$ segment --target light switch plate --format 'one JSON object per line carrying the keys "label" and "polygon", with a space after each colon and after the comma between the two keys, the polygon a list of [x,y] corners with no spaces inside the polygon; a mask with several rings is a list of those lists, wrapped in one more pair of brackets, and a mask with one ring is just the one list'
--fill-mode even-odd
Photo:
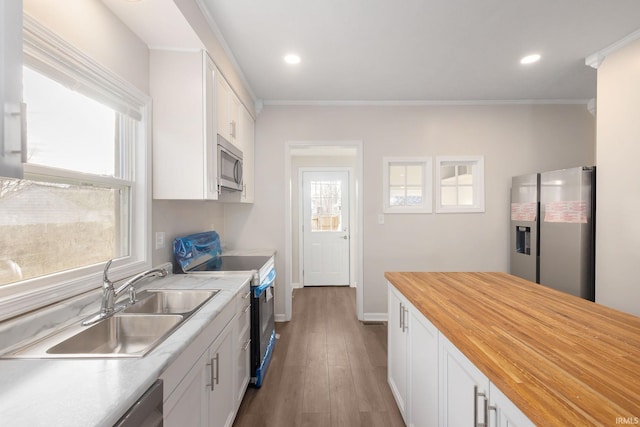
{"label": "light switch plate", "polygon": [[378,214],[378,224],[382,225],[383,223],[384,225],[385,219],[384,214]]}

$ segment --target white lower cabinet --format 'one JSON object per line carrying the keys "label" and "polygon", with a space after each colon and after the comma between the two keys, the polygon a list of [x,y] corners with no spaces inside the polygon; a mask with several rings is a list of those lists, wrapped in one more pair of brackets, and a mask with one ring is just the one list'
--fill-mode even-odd
{"label": "white lower cabinet", "polygon": [[494,384],[393,286],[389,282],[388,289],[388,380],[392,392],[407,426],[414,427],[448,426],[455,427],[528,427],[534,425]]}
{"label": "white lower cabinet", "polygon": [[438,330],[401,295],[393,286],[389,285],[388,290],[389,317],[388,328],[388,382],[403,418],[407,426],[433,426],[438,424]]}
{"label": "white lower cabinet", "polygon": [[404,325],[406,299],[401,295],[392,286],[388,286],[388,293],[388,378],[388,382],[401,414],[407,425],[407,395],[408,391],[407,384],[408,374],[407,369],[408,337]]}
{"label": "white lower cabinet", "polygon": [[231,427],[250,380],[249,340],[250,334],[250,299],[249,280],[235,298],[220,313],[161,376],[164,382],[164,427]]}
{"label": "white lower cabinet", "polygon": [[441,400],[441,418],[443,426],[477,426],[481,424],[487,426],[484,411],[484,398],[489,392],[489,379],[454,346],[442,335],[440,342],[440,360],[441,388],[440,392]]}
{"label": "white lower cabinet", "polygon": [[250,323],[251,293],[248,285],[239,295],[237,300],[238,314],[234,325],[235,357],[235,395],[236,407],[239,407],[241,403],[249,383],[251,374],[250,369]]}
{"label": "white lower cabinet", "polygon": [[492,382],[465,356],[448,340],[442,335],[440,339],[441,391],[441,413],[442,425],[449,426],[523,427],[535,426]]}
{"label": "white lower cabinet", "polygon": [[408,355],[409,365],[409,394],[410,398],[408,407],[409,413],[407,425],[416,427],[425,426],[438,426],[438,332],[437,328],[412,306],[408,311],[409,321],[409,351]]}
{"label": "white lower cabinet", "polygon": [[234,406],[233,361],[232,325],[230,323],[213,343],[196,362],[183,379],[178,394],[165,402],[164,411],[164,425],[168,427],[175,426],[192,426],[227,427],[232,425],[235,412]]}
{"label": "white lower cabinet", "polygon": [[489,425],[500,427],[521,427],[534,426],[534,423],[529,420],[527,416],[508,399],[494,384],[490,384],[490,406],[495,408],[495,422]]}

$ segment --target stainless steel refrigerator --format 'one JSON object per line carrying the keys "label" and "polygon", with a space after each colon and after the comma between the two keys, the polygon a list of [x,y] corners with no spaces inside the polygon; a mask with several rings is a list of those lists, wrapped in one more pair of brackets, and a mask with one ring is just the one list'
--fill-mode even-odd
{"label": "stainless steel refrigerator", "polygon": [[552,288],[593,301],[595,296],[595,167],[579,167],[513,177],[511,192],[511,231],[510,272],[515,275]]}

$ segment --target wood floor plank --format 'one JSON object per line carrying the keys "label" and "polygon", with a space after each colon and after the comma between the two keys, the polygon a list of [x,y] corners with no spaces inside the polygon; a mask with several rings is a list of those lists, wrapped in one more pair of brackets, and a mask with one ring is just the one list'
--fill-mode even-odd
{"label": "wood floor plank", "polygon": [[292,321],[276,324],[276,331],[280,337],[276,342],[271,364],[260,389],[248,388],[233,427],[377,427],[405,427],[387,383],[386,356],[386,325],[364,325],[357,320],[355,302],[355,289],[344,287],[315,287],[294,290]]}
{"label": "wood floor plank", "polygon": [[324,412],[322,413],[303,413],[301,419],[301,427],[331,427],[331,414],[328,412]]}
{"label": "wood floor plank", "polygon": [[332,427],[348,427],[359,426],[361,423],[354,383],[353,382],[350,368],[342,366],[329,366],[329,376],[331,409],[331,423]]}
{"label": "wood floor plank", "polygon": [[329,413],[331,409],[330,400],[329,374],[327,360],[310,363],[306,366],[304,385],[302,392],[303,396],[302,407],[302,413]]}

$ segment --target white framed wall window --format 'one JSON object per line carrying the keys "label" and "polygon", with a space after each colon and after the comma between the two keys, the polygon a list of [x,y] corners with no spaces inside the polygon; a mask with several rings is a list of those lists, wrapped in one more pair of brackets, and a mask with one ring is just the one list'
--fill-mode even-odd
{"label": "white framed wall window", "polygon": [[435,161],[436,189],[436,213],[444,213],[484,212],[484,156],[438,156]]}
{"label": "white framed wall window", "polygon": [[432,213],[432,159],[428,157],[383,157],[383,213]]}
{"label": "white framed wall window", "polygon": [[114,259],[110,277],[122,278],[148,268],[151,263],[149,239],[151,225],[150,204],[150,97],[88,57],[25,14],[24,21],[24,53],[23,96],[26,106],[27,150],[23,165],[24,180],[0,178],[0,320],[97,288],[101,285],[101,271],[106,261]]}

